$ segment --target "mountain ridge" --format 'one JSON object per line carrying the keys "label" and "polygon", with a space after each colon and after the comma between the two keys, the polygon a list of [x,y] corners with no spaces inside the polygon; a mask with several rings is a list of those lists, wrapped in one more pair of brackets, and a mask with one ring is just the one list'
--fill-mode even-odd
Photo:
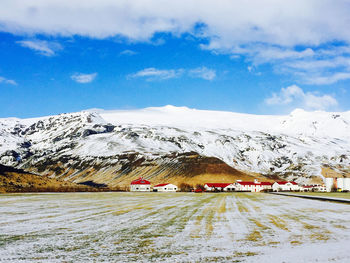
{"label": "mountain ridge", "polygon": [[[78,183],[88,179],[97,183],[106,183],[113,186],[123,185],[140,175],[161,181],[168,180],[181,184],[177,178],[193,177],[206,174],[216,175],[216,180],[220,180],[220,175],[228,180],[236,179],[240,176],[250,178],[260,174],[267,180],[271,178],[280,178],[294,180],[303,183],[325,175],[325,169],[331,170],[340,176],[348,176],[350,164],[350,112],[308,112],[298,109],[287,115],[257,115],[215,111],[206,111],[168,105],[164,107],[155,107],[136,110],[118,110],[114,111],[90,110],[29,119],[7,118],[0,119],[0,163],[40,174],[47,174],[51,176]],[[221,168],[223,164],[235,170],[225,169],[223,173]],[[215,159],[215,165],[210,164],[210,157]],[[196,164],[204,169],[196,169]]]}

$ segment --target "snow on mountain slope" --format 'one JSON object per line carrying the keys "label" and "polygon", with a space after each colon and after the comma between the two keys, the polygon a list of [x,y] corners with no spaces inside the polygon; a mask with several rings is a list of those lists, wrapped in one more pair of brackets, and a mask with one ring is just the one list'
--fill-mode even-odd
{"label": "snow on mountain slope", "polygon": [[98,111],[102,118],[113,124],[136,124],[155,125],[175,127],[184,127],[192,129],[229,129],[243,131],[257,131],[281,133],[297,135],[300,134],[316,136],[349,137],[350,127],[350,112],[336,113],[318,111],[314,112],[307,112],[301,109],[297,109],[287,116],[267,115],[257,115],[228,112],[190,109],[186,107],[176,107],[168,105],[169,106],[154,108],[148,108],[137,110]]}
{"label": "snow on mountain slope", "polygon": [[125,155],[129,156],[128,171],[133,169],[135,160],[140,160],[139,164],[147,162],[162,164],[167,160],[167,165],[182,162],[178,157],[171,158],[165,157],[173,154],[178,155],[194,152],[200,156],[216,157],[235,169],[269,175],[276,175],[301,181],[310,176],[321,176],[321,167],[329,167],[344,175],[349,174],[350,160],[350,112],[335,113],[323,112],[307,112],[299,109],[286,116],[272,116],[254,115],[226,112],[197,110],[184,107],[165,106],[158,108],[149,108],[138,110],[121,110],[115,111],[93,110],[32,119],[0,119],[0,163],[14,166],[46,171],[45,164],[50,163],[50,169],[58,169],[55,173],[56,177],[62,173],[69,174],[70,166],[74,166],[76,170],[88,170],[91,165],[101,171],[112,165],[120,165],[119,170],[125,172]]}

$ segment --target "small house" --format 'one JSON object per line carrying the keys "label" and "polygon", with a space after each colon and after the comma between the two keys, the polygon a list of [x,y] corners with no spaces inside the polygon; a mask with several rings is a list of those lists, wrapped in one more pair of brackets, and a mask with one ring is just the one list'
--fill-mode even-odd
{"label": "small house", "polygon": [[151,189],[151,183],[143,178],[144,177],[140,177],[140,178],[131,182],[130,187],[130,191],[135,192],[149,192]]}
{"label": "small house", "polygon": [[326,192],[326,186],[317,184],[313,185],[306,185],[300,186],[300,191],[307,192]]}
{"label": "small house", "polygon": [[228,183],[206,183],[204,186],[205,190],[208,191],[234,191],[235,189],[235,188],[234,184]]}
{"label": "small house", "polygon": [[162,183],[164,184],[158,184],[153,187],[153,191],[156,192],[175,192],[179,189],[178,188],[176,185],[167,183]]}

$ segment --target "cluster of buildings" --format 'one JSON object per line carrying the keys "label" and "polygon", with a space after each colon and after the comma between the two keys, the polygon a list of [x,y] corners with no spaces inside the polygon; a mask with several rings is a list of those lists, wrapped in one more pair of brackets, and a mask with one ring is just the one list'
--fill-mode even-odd
{"label": "cluster of buildings", "polygon": [[135,192],[150,192],[151,190],[155,192],[176,192],[178,189],[179,188],[175,185],[167,183],[159,184],[156,185],[152,187],[150,181],[143,179],[145,178],[140,177],[140,178],[131,182],[130,187],[130,191]]}
{"label": "cluster of buildings", "polygon": [[250,192],[273,191],[300,191],[301,187],[295,182],[283,181],[273,182],[275,183],[269,182],[260,182],[256,179],[253,181],[244,181],[238,180],[234,183],[207,183],[204,185],[205,191],[225,191]]}
{"label": "cluster of buildings", "polygon": [[[238,180],[234,183],[206,183],[203,190],[210,192],[255,192],[270,191],[277,192],[282,191],[323,192],[330,192],[335,190],[340,191],[350,191],[350,178],[325,178],[325,185],[316,184],[312,185],[299,185],[293,181],[260,182],[256,179],[253,181],[246,181]],[[140,178],[131,182],[130,187],[130,191],[135,192],[174,192],[181,190],[177,186],[173,184],[167,183],[158,184],[152,187],[150,181],[143,179],[145,178],[140,177]],[[203,191],[198,189],[196,190]]]}

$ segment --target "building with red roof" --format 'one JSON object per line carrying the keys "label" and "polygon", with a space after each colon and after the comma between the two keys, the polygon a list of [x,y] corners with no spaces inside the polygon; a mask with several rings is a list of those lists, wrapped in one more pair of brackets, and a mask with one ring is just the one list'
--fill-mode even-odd
{"label": "building with red roof", "polygon": [[259,181],[255,179],[254,181],[237,181],[235,184],[236,191],[253,192],[260,192],[266,190],[271,190],[272,188],[272,183],[268,182],[259,182]]}
{"label": "building with red roof", "polygon": [[130,187],[130,191],[143,192],[148,192],[152,189],[151,188],[150,184],[151,185],[150,181],[145,180],[143,177],[140,177],[140,178],[131,182]]}
{"label": "building with red roof", "polygon": [[163,184],[158,184],[153,187],[153,191],[156,192],[175,192],[179,189],[178,188],[176,185],[168,183],[161,183]]}

